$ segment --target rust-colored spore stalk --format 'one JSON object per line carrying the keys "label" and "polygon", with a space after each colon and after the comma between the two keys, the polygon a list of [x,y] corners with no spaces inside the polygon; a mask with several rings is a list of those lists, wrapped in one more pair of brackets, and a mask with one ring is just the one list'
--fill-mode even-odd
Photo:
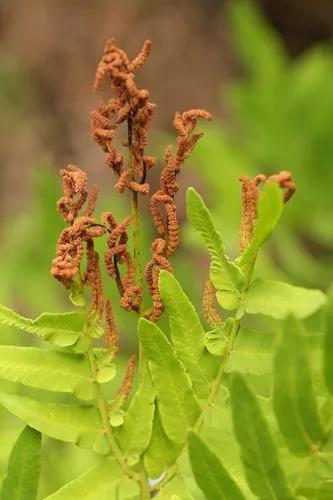
{"label": "rust-colored spore stalk", "polygon": [[284,190],[284,201],[285,203],[292,197],[296,190],[296,186],[292,179],[291,173],[287,171],[282,171],[278,174],[268,176],[261,174],[257,175],[253,180],[246,176],[239,177],[242,184],[242,208],[239,241],[240,251],[243,252],[247,247],[253,236],[254,224],[257,217],[257,207],[259,195],[259,184],[261,183],[276,182],[280,188]]}

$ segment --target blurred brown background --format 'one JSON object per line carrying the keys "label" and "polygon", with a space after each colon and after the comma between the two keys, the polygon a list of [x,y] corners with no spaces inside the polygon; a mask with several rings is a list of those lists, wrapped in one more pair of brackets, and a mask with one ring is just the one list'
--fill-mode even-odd
{"label": "blurred brown background", "polygon": [[[220,85],[241,71],[235,57],[224,14],[225,2],[218,0],[100,0],[96,1],[78,0],[3,0],[0,5],[1,64],[11,75],[5,86],[0,119],[0,214],[2,219],[9,211],[14,214],[25,206],[29,197],[30,168],[39,161],[47,161],[58,168],[69,162],[77,163],[84,169],[97,171],[103,164],[100,152],[89,136],[89,113],[99,99],[90,92],[96,65],[107,37],[111,35],[133,56],[145,38],[153,39],[153,52],[149,61],[139,74],[139,83],[151,90],[152,100],[159,105],[153,127],[169,131],[174,111],[191,107],[204,107],[213,112],[216,117],[222,117],[223,112],[220,100]],[[259,4],[268,18],[281,35],[290,54],[297,55],[316,41],[331,39],[333,27],[333,2],[329,0],[260,0]],[[101,167],[100,175],[106,174]]]}

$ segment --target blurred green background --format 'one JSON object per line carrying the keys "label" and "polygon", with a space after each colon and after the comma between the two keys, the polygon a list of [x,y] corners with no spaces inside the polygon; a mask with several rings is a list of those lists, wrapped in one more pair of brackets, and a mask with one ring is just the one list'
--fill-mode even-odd
{"label": "blurred green background", "polygon": [[[164,146],[174,139],[171,124],[175,110],[204,107],[213,113],[214,122],[203,127],[206,134],[181,174],[183,188],[179,196],[179,216],[182,223],[182,245],[172,262],[177,276],[195,304],[199,306],[208,262],[198,238],[187,224],[184,197],[186,186],[193,185],[204,195],[232,255],[237,256],[237,237],[240,214],[240,176],[291,170],[297,186],[297,193],[288,206],[279,229],[261,257],[257,271],[261,275],[282,277],[290,282],[326,289],[333,279],[333,139],[333,57],[332,53],[333,7],[331,0],[263,0],[259,2],[208,0],[128,0],[70,1],[35,0],[32,4],[21,0],[1,1],[0,10],[0,144],[2,154],[0,160],[0,302],[32,317],[43,311],[62,311],[70,307],[66,293],[48,273],[57,238],[64,225],[54,206],[61,192],[57,170],[73,162],[89,172],[91,182],[98,182],[102,187],[99,210],[110,209],[118,216],[128,215],[128,199],[113,192],[113,175],[103,167],[103,155],[90,137],[89,113],[99,99],[90,93],[95,69],[106,38],[111,35],[132,55],[136,53],[146,37],[154,43],[151,58],[137,76],[139,84],[148,88],[158,107],[151,133],[150,152],[162,156]],[[89,452],[51,440],[45,440],[41,498],[59,487],[93,462],[94,458]],[[9,451],[23,424],[1,409],[0,480],[5,471]],[[123,334],[123,353],[136,349],[135,318],[120,311],[120,328]],[[154,234],[148,213],[148,202],[141,203],[144,225],[142,233],[143,254],[146,261]],[[1,326],[1,343],[26,344],[32,341],[24,334]],[[151,176],[152,189],[157,186],[161,162]],[[117,301],[113,283],[108,283],[107,293]],[[23,387],[11,385],[11,389],[23,393]]]}

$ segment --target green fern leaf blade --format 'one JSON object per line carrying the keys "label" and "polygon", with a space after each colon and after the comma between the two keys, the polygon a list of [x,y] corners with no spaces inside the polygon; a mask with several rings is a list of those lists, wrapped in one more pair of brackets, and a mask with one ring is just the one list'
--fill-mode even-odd
{"label": "green fern leaf blade", "polygon": [[310,454],[313,445],[318,443],[324,436],[325,432],[322,426],[318,412],[308,357],[304,340],[300,331],[300,326],[296,320],[289,318],[284,325],[282,338],[276,350],[274,366],[274,376],[273,397],[275,413],[282,433],[291,452],[297,455],[306,456]]}
{"label": "green fern leaf blade", "polygon": [[160,329],[153,323],[142,318],[139,323],[139,331],[140,341],[142,345],[149,362],[149,366],[156,391],[161,418],[163,426],[167,435],[171,440],[181,444],[186,441],[188,431],[194,424],[200,414],[200,407],[196,398],[189,378],[173,347]]}
{"label": "green fern leaf blade", "polygon": [[31,347],[0,346],[0,377],[13,382],[18,382],[31,387],[52,391],[71,393],[86,399],[92,399],[94,395],[94,388],[93,383],[89,375],[89,368],[86,359],[81,355],[77,355],[70,353],[51,351],[45,351]]}
{"label": "green fern leaf blade", "polygon": [[327,388],[333,397],[333,365],[332,361],[333,345],[333,289],[330,289],[328,296],[328,301],[326,311],[326,330],[325,334],[324,355],[324,372],[325,380]]}
{"label": "green fern leaf blade", "polygon": [[0,404],[10,412],[22,420],[31,427],[55,439],[75,444],[84,448],[92,448],[95,444],[103,435],[102,424],[98,410],[93,406],[78,406],[62,404],[43,403],[33,399],[25,397],[0,392]]}
{"label": "green fern leaf blade", "polygon": [[59,490],[45,498],[44,500],[76,500],[79,498],[86,500],[109,500],[113,498],[121,498],[122,500],[138,498],[139,494],[137,484],[125,477],[123,472],[117,464],[114,458],[108,458],[103,460],[100,464],[84,473],[80,476],[72,481],[66,484]]}
{"label": "green fern leaf blade", "polygon": [[0,305],[0,323],[20,329],[57,345],[64,347],[74,345],[82,333],[84,324],[85,314],[80,312],[54,313],[43,313],[34,320],[25,318],[8,308]]}
{"label": "green fern leaf blade", "polygon": [[151,439],[147,450],[144,455],[144,465],[150,478],[159,478],[168,468],[174,464],[181,451],[183,446],[171,441],[166,434],[162,424],[160,414],[157,406],[156,405]]}
{"label": "green fern leaf blade", "polygon": [[252,492],[259,497],[269,500],[294,500],[294,496],[291,491],[284,473],[281,467],[276,445],[274,441],[267,423],[263,416],[262,412],[255,397],[245,383],[241,375],[234,374],[232,380],[231,400],[233,420],[236,437],[241,449],[241,455],[247,480]]}
{"label": "green fern leaf blade", "polygon": [[198,397],[207,397],[209,390],[209,381],[201,362],[205,352],[205,333],[195,309],[184,292],[176,279],[172,274],[165,271],[161,271],[159,281],[160,293],[169,318],[170,331],[172,342],[178,357],[185,367],[192,381],[194,389]]}
{"label": "green fern leaf blade", "polygon": [[284,319],[292,315],[298,318],[304,318],[312,314],[325,305],[326,299],[325,295],[319,290],[315,290],[298,287],[283,282],[268,280],[261,280],[257,279],[250,287],[240,307],[248,314],[261,314],[270,316],[276,319]]}
{"label": "green fern leaf blade", "polygon": [[41,466],[41,434],[37,431],[28,426],[26,426],[19,436],[13,448],[9,458],[8,469],[2,485],[1,496],[1,500],[36,500]]}
{"label": "green fern leaf blade", "polygon": [[201,235],[205,242],[212,260],[210,271],[210,277],[214,287],[218,290],[224,290],[234,292],[244,287],[245,283],[245,277],[240,268],[230,261],[226,253],[222,238],[216,229],[209,211],[200,195],[192,188],[187,189],[187,207],[188,217],[193,226]]}
{"label": "green fern leaf blade", "polygon": [[232,350],[226,362],[225,369],[225,373],[236,372],[234,371],[244,374],[250,374],[259,376],[271,373],[273,369],[273,356],[275,339],[273,335],[267,332],[263,332],[242,327],[239,331]]}
{"label": "green fern leaf blade", "polygon": [[142,377],[137,390],[126,412],[123,425],[115,432],[116,438],[123,452],[127,455],[135,459],[135,457],[139,458],[146,449],[148,448],[152,433],[155,408],[154,402],[156,393],[152,382],[150,372],[148,367],[148,363],[145,363],[142,373]]}

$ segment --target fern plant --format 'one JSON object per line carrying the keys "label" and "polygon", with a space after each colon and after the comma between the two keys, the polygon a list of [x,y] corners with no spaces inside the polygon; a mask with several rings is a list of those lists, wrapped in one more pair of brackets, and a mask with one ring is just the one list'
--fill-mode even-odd
{"label": "fern plant", "polygon": [[[27,319],[5,306],[0,307],[0,322],[27,332],[44,343],[38,347],[0,346],[0,378],[35,389],[63,394],[62,402],[46,402],[40,391],[28,396],[8,391],[0,391],[0,404],[26,424],[11,453],[1,492],[3,500],[32,500],[38,498],[38,480],[41,463],[41,434],[91,450],[98,458],[96,466],[49,495],[46,499],[148,499],[156,496],[162,499],[264,499],[329,498],[332,493],[331,431],[333,374],[330,358],[333,330],[333,296],[327,301],[321,290],[309,290],[286,283],[255,278],[255,264],[261,247],[274,231],[286,203],[296,191],[290,173],[242,178],[242,213],[239,238],[240,255],[235,259],[230,258],[210,213],[200,195],[191,187],[187,192],[188,220],[201,235],[211,258],[211,262],[203,295],[204,322],[173,274],[170,258],[178,246],[179,236],[175,197],[179,187],[176,178],[201,134],[193,132],[197,118],[211,119],[205,110],[192,110],[176,115],[174,124],[179,134],[175,152],[167,148],[159,188],[151,197],[151,210],[158,234],[152,245],[152,256],[143,274],[141,261],[139,196],[149,194],[147,171],[155,165],[155,159],[144,154],[147,133],[154,107],[149,101],[149,92],[135,85],[134,73],[148,58],[150,43],[146,42],[138,56],[132,60],[110,39],[97,70],[95,89],[107,78],[117,98],[100,103],[92,115],[93,136],[106,154],[106,164],[117,176],[116,189],[121,193],[128,191],[131,199],[131,215],[119,223],[109,211],[96,219],[97,188],[93,187],[88,196],[86,173],[72,165],[61,171],[64,193],[57,206],[67,225],[60,235],[50,273],[65,287],[76,310],[62,313],[44,313],[35,319]],[[112,303],[107,299],[95,240],[106,239],[104,265],[119,292],[121,308],[138,317],[138,369],[133,354],[129,358],[119,387],[113,382],[119,371],[120,340]],[[113,141],[118,124],[127,123],[127,137],[122,143],[128,151],[127,160],[115,149]],[[165,334],[157,323],[165,309],[170,330]],[[133,227],[132,246],[128,245],[128,227]],[[149,294],[144,294],[144,276]]]}

